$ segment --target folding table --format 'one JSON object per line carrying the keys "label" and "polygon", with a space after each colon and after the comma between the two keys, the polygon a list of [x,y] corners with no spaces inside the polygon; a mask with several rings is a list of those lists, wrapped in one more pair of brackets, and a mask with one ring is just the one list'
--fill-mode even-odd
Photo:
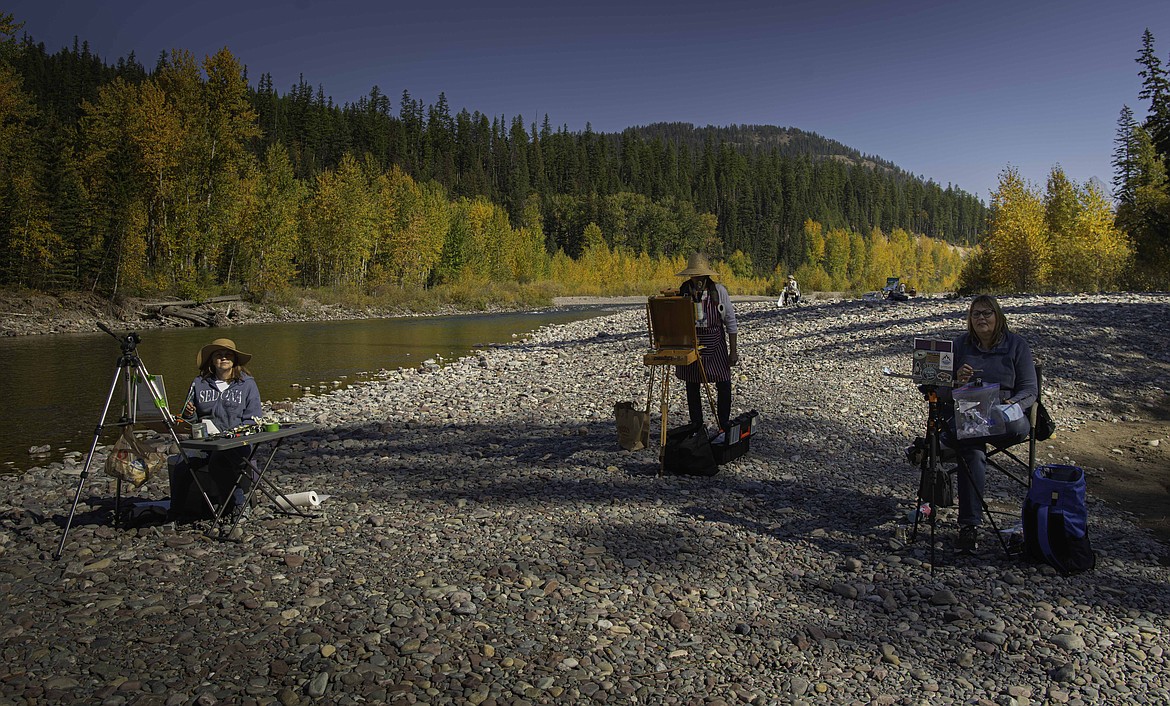
{"label": "folding table", "polygon": [[[268,476],[267,472],[279,448],[286,438],[313,430],[317,426],[310,423],[281,424],[277,431],[259,431],[231,434],[222,434],[204,439],[190,439],[180,442],[184,449],[211,453],[249,446],[248,463],[244,467],[221,505],[216,509],[215,523],[219,528],[220,537],[228,536],[248,511],[257,489],[271,500],[281,514],[294,514],[304,517],[314,516],[301,511]],[[244,503],[232,517],[226,531],[222,520],[227,507],[246,474],[251,473],[253,459],[260,445],[274,442],[264,465],[256,470]],[[285,502],[278,501],[278,497]]]}

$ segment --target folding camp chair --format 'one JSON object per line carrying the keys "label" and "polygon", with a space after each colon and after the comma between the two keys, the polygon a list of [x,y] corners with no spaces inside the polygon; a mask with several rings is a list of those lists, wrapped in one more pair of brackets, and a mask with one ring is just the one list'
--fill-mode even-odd
{"label": "folding camp chair", "polygon": [[[1026,439],[1007,446],[988,445],[986,453],[986,463],[988,470],[995,469],[1020,485],[1026,490],[1030,487],[1032,472],[1036,466],[1037,420],[1042,391],[1042,365],[1037,363],[1035,367],[1037,382],[1037,392],[1036,399],[1029,411],[1030,430]],[[984,493],[978,495],[984,514],[1000,542],[1006,554],[1010,555],[1014,553],[1003,536],[994,518],[995,513],[989,508],[985,495],[986,487]],[[944,456],[944,460],[953,460],[957,463],[949,471],[956,475],[955,484],[956,489],[962,481],[963,465],[956,452],[948,449]],[[1027,443],[1027,455],[1025,459],[1016,448]],[[1014,511],[1007,514],[1018,519],[1018,512]],[[1025,477],[1020,476],[1021,471]]]}
{"label": "folding camp chair", "polygon": [[[1031,429],[1027,439],[1027,456],[1026,460],[1012,450],[1025,442],[1007,447],[990,447],[986,453],[988,466],[996,469],[1026,488],[1030,486],[1033,471],[1036,467],[1036,452],[1038,428],[1037,420],[1041,401],[1042,389],[1042,365],[1037,363],[1035,367],[1037,383],[1037,394],[1036,399],[1029,411],[1029,417]],[[1014,472],[1008,468],[1013,462],[1017,468]],[[1025,480],[1019,477],[1020,468],[1024,471]]]}

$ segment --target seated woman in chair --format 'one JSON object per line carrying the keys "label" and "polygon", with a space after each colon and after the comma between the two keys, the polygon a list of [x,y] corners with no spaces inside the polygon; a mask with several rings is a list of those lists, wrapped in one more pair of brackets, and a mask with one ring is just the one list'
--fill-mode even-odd
{"label": "seated woman in chair", "polygon": [[[180,417],[193,424],[209,419],[219,431],[228,431],[242,425],[255,423],[263,411],[257,384],[244,366],[252,356],[238,350],[231,339],[220,338],[201,348],[197,356],[198,374],[192,383]],[[206,491],[212,502],[220,506],[248,463],[250,447],[239,447],[202,456],[197,454],[189,456],[190,463],[180,462],[171,472],[171,511],[174,519],[193,519],[209,516],[209,510],[200,490]],[[193,473],[198,474],[199,484],[194,483]],[[251,478],[245,475],[245,484]]]}
{"label": "seated woman in chair", "polygon": [[947,444],[958,450],[960,463],[958,496],[960,529],[956,548],[961,551],[975,551],[977,544],[977,528],[982,524],[982,500],[985,486],[987,445],[1008,446],[1026,440],[1030,432],[1030,422],[1027,412],[1037,398],[1038,387],[1033,356],[1028,342],[1022,337],[1009,331],[1006,318],[997,300],[989,295],[978,295],[972,301],[967,312],[967,332],[955,339],[954,348],[957,382],[964,384],[976,377],[987,383],[999,383],[1002,403],[997,411],[1007,419],[1007,432],[998,436],[958,440],[953,428]]}

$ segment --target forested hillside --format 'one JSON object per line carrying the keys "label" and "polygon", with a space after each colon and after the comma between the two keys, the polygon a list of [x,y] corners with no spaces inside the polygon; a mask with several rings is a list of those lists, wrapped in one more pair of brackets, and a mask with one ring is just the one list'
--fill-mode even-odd
{"label": "forested hillside", "polygon": [[132,55],[110,63],[90,52],[84,42],[53,53],[27,36],[16,41],[16,19],[8,18],[8,41],[0,45],[0,158],[3,162],[0,283],[52,289],[181,290],[245,283],[261,291],[286,285],[425,286],[466,276],[532,281],[556,271],[554,255],[577,260],[590,248],[623,253],[623,258],[679,258],[699,248],[728,263],[743,277],[767,277],[805,265],[842,284],[859,288],[867,283],[830,270],[817,232],[863,235],[865,243],[881,243],[896,232],[968,246],[985,230],[987,208],[955,186],[944,188],[814,133],[772,126],[704,127],[678,123],[632,127],[618,134],[577,132],[542,121],[461,111],[453,115],[442,93],[428,105],[404,92],[395,102],[375,87],[357,103],[338,105],[303,79],[283,92],[263,73],[252,86],[245,70],[227,49],[201,61],[183,51],[160,55],[149,70]]}

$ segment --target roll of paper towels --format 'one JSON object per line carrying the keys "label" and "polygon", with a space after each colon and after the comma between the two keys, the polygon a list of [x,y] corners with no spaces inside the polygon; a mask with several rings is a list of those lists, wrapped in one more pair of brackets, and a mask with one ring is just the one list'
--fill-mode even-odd
{"label": "roll of paper towels", "polygon": [[279,496],[277,498],[277,504],[280,509],[287,510],[294,508],[316,508],[320,506],[322,502],[330,496],[326,495],[319,495],[314,491],[302,492]]}

